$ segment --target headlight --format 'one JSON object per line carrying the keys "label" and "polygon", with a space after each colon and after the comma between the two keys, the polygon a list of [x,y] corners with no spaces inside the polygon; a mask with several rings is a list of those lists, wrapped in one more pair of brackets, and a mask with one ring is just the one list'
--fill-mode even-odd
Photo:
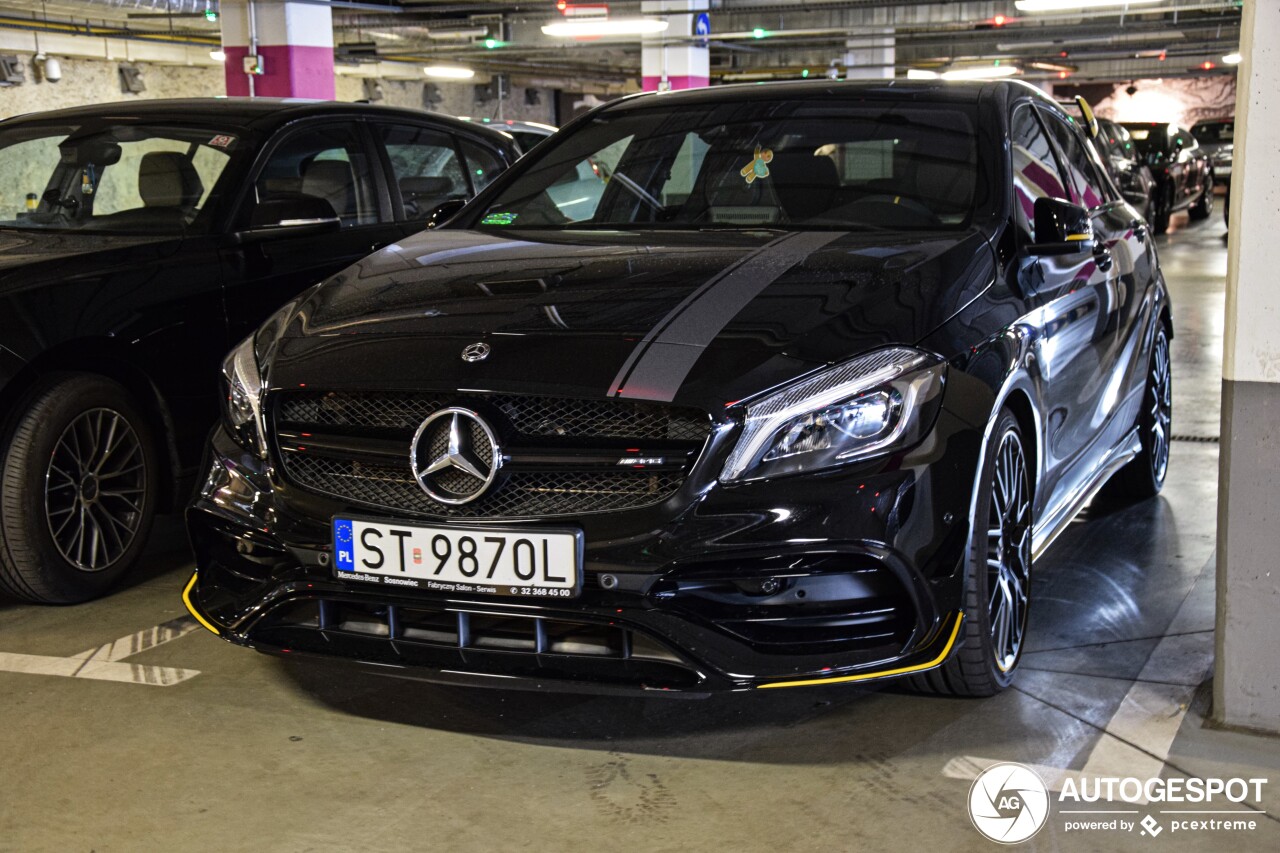
{"label": "headlight", "polygon": [[721,474],[722,482],[756,479],[825,469],[874,456],[920,440],[931,426],[939,404],[946,364],[936,355],[902,346],[873,352],[835,366],[747,404],[742,433]]}
{"label": "headlight", "polygon": [[222,367],[225,402],[223,414],[228,433],[245,449],[266,458],[265,426],[262,415],[262,382],[255,349],[255,335],[251,335],[234,348],[224,361]]}
{"label": "headlight", "polygon": [[278,309],[258,330],[235,347],[222,363],[222,374],[224,397],[223,418],[228,431],[241,446],[263,458],[267,457],[266,432],[262,396],[265,389],[261,366],[267,363],[274,351],[275,344],[286,327],[299,301],[294,300]]}

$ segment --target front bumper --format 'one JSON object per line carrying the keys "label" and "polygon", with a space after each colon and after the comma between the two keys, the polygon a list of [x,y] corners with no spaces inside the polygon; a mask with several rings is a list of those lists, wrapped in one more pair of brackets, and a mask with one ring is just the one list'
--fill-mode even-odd
{"label": "front bumper", "polygon": [[[584,584],[578,599],[541,602],[456,594],[436,594],[334,577],[329,520],[336,515],[371,514],[369,509],[297,489],[219,430],[213,437],[208,478],[187,516],[198,567],[184,599],[202,624],[231,642],[269,653],[339,658],[375,667],[384,674],[475,686],[604,692],[654,691],[693,696],[719,691],[870,681],[922,672],[943,664],[954,648],[962,616],[962,567],[981,431],[944,408],[924,442],[895,456],[834,472],[683,492],[654,508],[581,517],[585,545]],[[438,520],[400,518],[403,523],[448,523]],[[537,525],[536,519],[503,523]]]}

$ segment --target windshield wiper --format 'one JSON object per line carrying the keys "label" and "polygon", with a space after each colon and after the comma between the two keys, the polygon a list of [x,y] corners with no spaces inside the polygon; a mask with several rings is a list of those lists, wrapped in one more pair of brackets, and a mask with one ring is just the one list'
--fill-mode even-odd
{"label": "windshield wiper", "polygon": [[618,182],[653,210],[658,213],[665,213],[666,207],[637,183],[623,174],[615,172],[611,176],[610,180]]}

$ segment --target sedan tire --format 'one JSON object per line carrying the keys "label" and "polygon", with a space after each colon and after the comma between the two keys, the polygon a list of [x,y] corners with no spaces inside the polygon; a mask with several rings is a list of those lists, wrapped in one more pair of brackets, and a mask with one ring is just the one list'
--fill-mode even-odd
{"label": "sedan tire", "polygon": [[1007,409],[1002,410],[989,441],[979,482],[974,520],[967,556],[964,599],[965,615],[959,646],[944,665],[911,680],[914,687],[924,692],[965,697],[990,697],[1007,687],[1012,681],[1025,644],[1031,590],[1032,490],[1027,450],[1017,418]]}
{"label": "sedan tire", "polygon": [[1203,221],[1207,219],[1212,215],[1214,204],[1214,186],[1212,180],[1207,180],[1205,188],[1201,196],[1189,209],[1189,216],[1192,221]]}
{"label": "sedan tire", "polygon": [[71,604],[99,597],[118,581],[143,551],[156,509],[159,467],[151,428],[124,387],[104,377],[79,373],[59,373],[44,377],[23,399],[2,439],[3,472],[0,476],[0,591],[37,603]]}
{"label": "sedan tire", "polygon": [[1161,491],[1168,470],[1171,434],[1172,399],[1171,390],[1172,383],[1169,338],[1166,329],[1162,323],[1157,329],[1152,348],[1138,426],[1142,447],[1138,456],[1111,478],[1106,487],[1106,497],[1119,503],[1131,502],[1152,497]]}

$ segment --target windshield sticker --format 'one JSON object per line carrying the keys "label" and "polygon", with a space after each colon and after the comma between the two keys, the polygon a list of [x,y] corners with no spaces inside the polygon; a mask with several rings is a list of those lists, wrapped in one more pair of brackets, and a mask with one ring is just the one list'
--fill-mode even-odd
{"label": "windshield sticker", "polygon": [[749,186],[758,178],[767,178],[771,174],[767,165],[773,158],[773,153],[771,149],[763,149],[759,146],[756,146],[753,160],[739,172]]}
{"label": "windshield sticker", "polygon": [[482,225],[490,225],[503,226],[512,225],[518,216],[517,213],[504,212],[500,213],[491,213],[486,215],[481,222]]}
{"label": "windshield sticker", "polygon": [[207,144],[213,147],[224,149],[228,149],[236,142],[236,137],[229,135],[216,135]]}

